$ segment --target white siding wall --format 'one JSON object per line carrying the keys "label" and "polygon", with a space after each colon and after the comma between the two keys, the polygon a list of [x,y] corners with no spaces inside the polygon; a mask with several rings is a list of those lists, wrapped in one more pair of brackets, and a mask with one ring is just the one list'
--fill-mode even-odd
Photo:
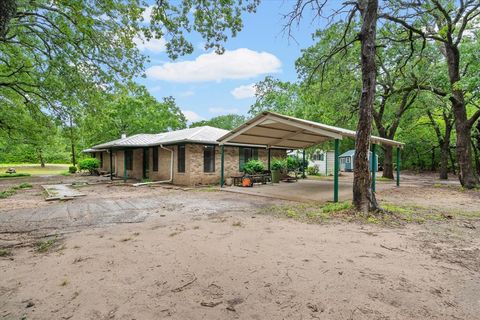
{"label": "white siding wall", "polygon": [[309,166],[317,166],[319,169],[319,174],[324,175],[333,175],[334,163],[334,152],[332,151],[326,151],[320,150],[316,152],[318,152],[322,154],[324,154],[324,159],[323,161],[317,160],[309,160]]}

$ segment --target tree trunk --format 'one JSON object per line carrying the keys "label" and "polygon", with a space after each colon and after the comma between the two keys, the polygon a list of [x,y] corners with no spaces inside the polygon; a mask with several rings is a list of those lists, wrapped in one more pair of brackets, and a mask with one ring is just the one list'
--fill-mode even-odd
{"label": "tree trunk", "polygon": [[478,120],[476,126],[476,132],[475,136],[476,144],[474,151],[475,149],[475,160],[477,172],[477,176],[478,174],[480,177],[480,120]]}
{"label": "tree trunk", "polygon": [[73,142],[71,145],[72,161],[72,165],[75,166],[76,166],[76,161],[75,150],[75,146]]}
{"label": "tree trunk", "polygon": [[452,173],[455,175],[457,174],[455,158],[454,157],[451,148],[452,150],[451,146],[448,151],[449,153],[450,160]]}
{"label": "tree trunk", "polygon": [[441,152],[440,153],[440,163],[439,174],[439,178],[443,180],[447,180],[448,178],[448,173],[449,153],[450,146],[449,139],[450,141],[449,136],[447,141],[447,139],[441,142],[443,142],[440,147]]}
{"label": "tree trunk", "polygon": [[75,148],[74,138],[73,123],[72,116],[69,116],[70,134],[72,159],[72,165],[74,166],[76,165]]}
{"label": "tree trunk", "polygon": [[459,173],[459,179],[462,186],[468,189],[471,189],[476,187],[478,183],[478,178],[475,174],[472,164],[470,143],[471,139],[471,128],[468,124],[468,120],[463,91],[455,88],[460,80],[459,64],[460,60],[460,54],[458,48],[447,43],[445,46],[448,65],[449,80],[452,87],[452,96],[450,99],[452,104],[452,108],[455,116],[456,140],[456,150]]}
{"label": "tree trunk", "polygon": [[370,144],[370,139],[372,127],[372,113],[375,95],[376,83],[376,67],[375,63],[376,49],[376,28],[378,4],[378,0],[364,0],[361,4],[362,19],[361,38],[362,89],[362,92],[359,105],[359,120],[358,120],[355,146],[354,169],[353,194],[353,204],[358,211],[365,212],[378,209],[375,196],[371,189],[370,173],[368,157]]}
{"label": "tree trunk", "polygon": [[39,153],[39,158],[42,169],[43,168],[45,167],[45,159],[44,159],[42,150],[40,150]]}
{"label": "tree trunk", "polygon": [[389,179],[394,179],[394,175],[393,156],[393,147],[391,146],[385,146],[384,149],[384,158],[383,173],[382,177]]}

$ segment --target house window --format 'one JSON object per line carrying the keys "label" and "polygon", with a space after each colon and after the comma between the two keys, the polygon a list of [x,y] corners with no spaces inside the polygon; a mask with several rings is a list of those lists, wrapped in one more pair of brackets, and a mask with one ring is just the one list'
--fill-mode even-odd
{"label": "house window", "polygon": [[343,164],[345,163],[345,158],[340,158],[340,163]]}
{"label": "house window", "polygon": [[350,163],[351,159],[352,158],[348,157],[346,159],[346,163]]}
{"label": "house window", "polygon": [[211,145],[205,145],[204,148],[204,172],[215,172],[215,146]]}
{"label": "house window", "polygon": [[184,173],[185,171],[185,145],[180,145],[178,146],[177,163],[177,171],[181,173]]}
{"label": "house window", "polygon": [[320,161],[324,161],[324,155],[325,154],[321,153],[319,154],[318,155],[318,160]]}
{"label": "house window", "polygon": [[154,171],[158,171],[158,165],[159,161],[158,152],[158,147],[154,147],[152,150],[152,162],[153,160],[152,169]]}
{"label": "house window", "polygon": [[244,165],[244,164],[250,160],[255,159],[253,160],[258,160],[258,149],[254,148],[246,148],[240,147],[239,150],[239,167],[240,171],[243,171]]}
{"label": "house window", "polygon": [[125,150],[125,162],[126,170],[133,170],[133,150]]}

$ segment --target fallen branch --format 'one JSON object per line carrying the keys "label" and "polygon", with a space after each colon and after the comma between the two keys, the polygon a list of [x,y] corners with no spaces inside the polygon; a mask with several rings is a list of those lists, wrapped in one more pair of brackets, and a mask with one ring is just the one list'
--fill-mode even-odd
{"label": "fallen branch", "polygon": [[395,247],[388,247],[382,244],[380,244],[380,248],[381,247],[388,250],[393,251],[400,251],[405,252],[405,250]]}
{"label": "fallen branch", "polygon": [[194,279],[179,287],[171,290],[173,292],[180,292],[184,290],[185,288],[193,283],[198,279],[196,278],[198,277],[194,276]]}

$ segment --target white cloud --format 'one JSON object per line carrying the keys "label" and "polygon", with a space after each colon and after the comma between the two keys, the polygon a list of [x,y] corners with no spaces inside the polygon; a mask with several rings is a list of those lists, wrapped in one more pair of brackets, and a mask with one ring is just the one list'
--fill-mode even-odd
{"label": "white cloud", "polygon": [[137,47],[140,51],[148,51],[156,53],[164,52],[166,49],[166,42],[163,38],[161,39],[157,39],[153,38],[149,40],[147,40],[142,37],[135,37],[133,40]]}
{"label": "white cloud", "polygon": [[145,23],[149,23],[151,22],[151,18],[153,6],[149,6],[147,7],[146,7],[142,14],[143,19]]}
{"label": "white cloud", "polygon": [[230,108],[216,107],[212,107],[208,109],[208,112],[214,114],[226,114],[239,113],[239,109],[237,108]]}
{"label": "white cloud", "polygon": [[191,82],[219,81],[227,79],[246,79],[269,73],[277,73],[281,71],[281,61],[273,54],[266,52],[258,52],[245,48],[242,48],[230,51],[227,50],[223,55],[218,55],[213,52],[200,55],[194,60],[175,62],[170,62],[148,68],[146,71],[147,76],[153,79],[184,83]]}
{"label": "white cloud", "polygon": [[243,99],[255,97],[256,89],[255,83],[254,83],[246,85],[242,85],[233,89],[230,93],[237,99]]}
{"label": "white cloud", "polygon": [[187,90],[187,91],[182,92],[181,91],[180,96],[185,97],[193,96],[195,93],[195,92],[191,90]]}
{"label": "white cloud", "polygon": [[195,112],[190,110],[182,110],[182,112],[185,116],[188,122],[194,122],[206,119],[204,118]]}

